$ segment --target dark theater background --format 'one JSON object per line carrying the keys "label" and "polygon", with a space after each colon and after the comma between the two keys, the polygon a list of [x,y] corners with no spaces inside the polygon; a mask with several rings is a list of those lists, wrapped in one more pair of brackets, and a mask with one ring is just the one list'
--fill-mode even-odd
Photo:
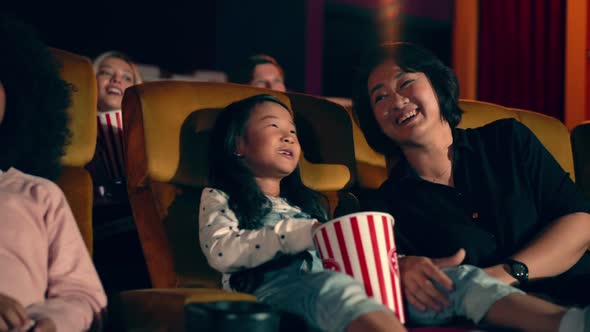
{"label": "dark theater background", "polygon": [[[197,70],[212,70],[226,72],[245,58],[253,54],[264,53],[274,56],[285,70],[287,87],[291,90],[325,96],[350,97],[354,69],[362,49],[381,40],[393,38],[421,43],[434,51],[449,65],[451,60],[451,36],[453,0],[421,0],[401,1],[367,0],[232,0],[200,1],[164,1],[153,5],[146,2],[91,3],[85,2],[24,2],[2,3],[0,8],[33,26],[44,42],[50,46],[92,58],[108,50],[117,50],[126,53],[139,63],[158,66],[163,79],[176,75],[190,75]],[[151,287],[136,230],[132,222],[102,222],[103,218],[94,211],[94,261],[108,294],[128,289]]]}
{"label": "dark theater background", "polygon": [[[177,75],[190,75],[198,70],[229,71],[246,57],[261,53],[275,57],[284,69],[287,89],[327,97],[350,97],[355,68],[362,50],[381,41],[410,41],[427,47],[456,71],[461,85],[461,97],[500,104],[504,106],[534,111],[552,116],[564,122],[568,129],[590,118],[590,8],[586,0],[210,0],[142,2],[138,1],[123,1],[113,2],[4,0],[0,5],[0,11],[13,15],[36,28],[42,40],[50,46],[92,58],[106,51],[117,50],[126,53],[139,63],[159,67],[162,80]],[[99,271],[108,291],[148,287],[147,273],[135,229],[132,224],[126,233],[121,231],[105,243],[95,231],[95,245],[104,246],[93,256],[98,267],[107,262],[109,269]],[[124,247],[130,255],[118,251],[116,247]],[[127,274],[119,272],[127,269],[135,272]]]}
{"label": "dark theater background", "polygon": [[[199,1],[130,2],[122,1],[116,3],[62,2],[57,1],[5,3],[0,7],[36,27],[42,38],[48,45],[93,58],[106,50],[119,50],[127,53],[139,63],[155,64],[168,74],[184,74],[203,69],[227,71],[239,60],[256,53],[266,53],[274,56],[285,69],[288,88],[294,91],[335,96],[349,96],[351,76],[360,51],[364,46],[382,39],[380,30],[401,27],[399,39],[418,42],[432,49],[446,62],[450,61],[450,38],[453,0],[382,1],[374,0],[229,0]],[[393,3],[389,17],[382,17],[383,3]]]}

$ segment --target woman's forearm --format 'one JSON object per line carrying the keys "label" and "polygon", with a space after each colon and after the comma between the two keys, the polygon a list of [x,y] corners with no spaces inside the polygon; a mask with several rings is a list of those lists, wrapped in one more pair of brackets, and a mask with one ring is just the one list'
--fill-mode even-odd
{"label": "woman's forearm", "polygon": [[[528,245],[523,249],[511,256],[514,259],[525,263],[528,267],[530,279],[542,278],[555,276],[566,271],[576,263],[589,248],[590,244],[590,214],[584,213],[574,213],[563,216],[557,219],[549,226],[536,238]],[[501,264],[485,269],[488,273],[510,283],[516,280],[508,274],[506,269]]]}

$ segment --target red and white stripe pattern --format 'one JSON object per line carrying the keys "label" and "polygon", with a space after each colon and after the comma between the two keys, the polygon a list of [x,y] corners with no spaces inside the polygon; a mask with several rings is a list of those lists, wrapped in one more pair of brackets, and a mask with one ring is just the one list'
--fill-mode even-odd
{"label": "red and white stripe pattern", "polygon": [[108,176],[112,179],[120,179],[126,176],[123,155],[123,129],[122,114],[121,110],[112,110],[114,111],[99,112],[97,117],[98,129],[98,140],[103,147],[99,150],[101,162],[104,166]]}
{"label": "red and white stripe pattern", "polygon": [[314,243],[324,263],[325,268],[345,273],[360,281],[364,284],[366,293],[394,311],[401,322],[405,323],[402,294],[393,231],[393,217],[389,214],[377,212],[364,212],[347,215],[333,220],[322,225],[314,234]]}

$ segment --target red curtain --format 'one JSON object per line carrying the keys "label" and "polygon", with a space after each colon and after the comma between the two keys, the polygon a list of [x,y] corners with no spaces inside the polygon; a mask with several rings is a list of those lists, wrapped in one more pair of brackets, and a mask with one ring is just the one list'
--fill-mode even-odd
{"label": "red curtain", "polygon": [[478,79],[478,99],[496,103],[506,106],[531,110],[549,115],[563,120],[564,112],[564,83],[565,23],[565,0],[480,0],[479,72]]}

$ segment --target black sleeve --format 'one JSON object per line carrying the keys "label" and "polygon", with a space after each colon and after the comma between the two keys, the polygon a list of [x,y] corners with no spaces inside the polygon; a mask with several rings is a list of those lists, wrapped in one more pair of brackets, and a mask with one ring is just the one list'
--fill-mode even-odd
{"label": "black sleeve", "polygon": [[541,218],[541,222],[545,224],[565,215],[577,212],[585,212],[590,213],[590,205],[586,200],[582,193],[564,170],[528,127],[518,121],[510,121],[517,151],[516,155],[521,158],[521,163],[529,185],[535,197],[535,202]]}
{"label": "black sleeve", "polygon": [[[385,181],[379,189],[370,193],[364,193],[360,206],[361,211],[372,211],[385,212],[393,215],[386,201],[385,196],[386,198],[391,189],[389,186],[389,181]],[[418,255],[418,252],[412,243],[403,233],[400,228],[395,226],[395,217],[394,220],[394,233],[395,243],[398,255]]]}

